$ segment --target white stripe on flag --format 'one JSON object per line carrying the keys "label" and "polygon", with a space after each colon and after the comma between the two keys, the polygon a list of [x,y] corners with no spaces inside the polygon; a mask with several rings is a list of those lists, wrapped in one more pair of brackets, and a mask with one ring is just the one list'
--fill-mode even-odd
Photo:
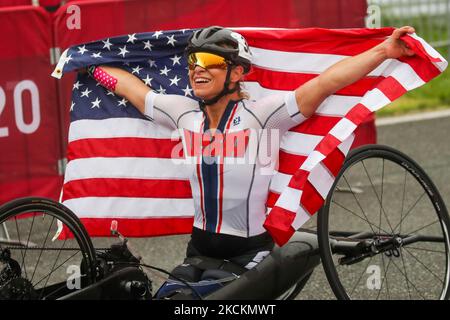
{"label": "white stripe on flag", "polygon": [[[251,47],[251,50],[254,56],[253,63],[257,66],[268,70],[281,71],[295,73],[304,73],[319,74],[323,72],[334,64],[350,56],[333,54],[317,53],[287,52]],[[421,79],[409,64],[400,61],[395,59],[387,59],[367,75],[371,77],[388,76],[395,67],[398,70],[395,74],[399,74],[406,72],[408,76],[407,78],[414,82],[420,81],[423,83]],[[395,78],[400,81],[403,77]]]}
{"label": "white stripe on flag", "polygon": [[309,171],[313,169],[316,165],[322,161],[325,157],[323,154],[316,150],[311,153],[302,165],[301,168],[303,170]]}
{"label": "white stripe on flag", "polygon": [[110,217],[119,218],[168,217],[192,217],[194,212],[193,199],[173,199],[151,198],[133,198],[129,197],[125,198],[121,197],[87,197],[68,200],[62,203],[78,214],[76,215],[81,218],[106,218]]}
{"label": "white stripe on flag", "polygon": [[252,63],[256,66],[271,70],[298,73],[320,73],[336,63],[347,57],[342,55],[309,53],[293,52],[278,51],[253,47],[249,47],[253,55]]}
{"label": "white stripe on flag", "polygon": [[274,192],[279,193],[280,193],[285,190],[286,186],[288,185],[290,180],[293,177],[290,175],[284,174],[280,172],[276,172],[272,178],[270,184],[270,188],[268,188]]}
{"label": "white stripe on flag", "polygon": [[415,33],[414,34],[410,34],[410,36],[419,41],[425,49],[428,54],[433,58],[442,60],[440,61],[442,62],[433,62],[434,65],[442,72],[447,68],[448,64],[448,63],[438,51],[436,50]]}
{"label": "white stripe on flag", "polygon": [[294,220],[292,224],[293,228],[297,230],[298,229],[308,221],[311,217],[303,208],[302,206],[299,206]]}
{"label": "white stripe on flag", "polygon": [[334,181],[334,178],[332,174],[324,167],[322,163],[318,165],[312,170],[310,172],[308,179],[310,182],[325,200],[326,196],[327,198],[328,193],[331,188]]}
{"label": "white stripe on flag", "polygon": [[[134,138],[151,138],[170,139],[173,131],[161,126],[157,126],[152,122],[140,119],[126,118],[110,118],[112,119],[96,120],[78,120],[71,123],[69,131],[69,142],[75,141],[80,139],[97,138],[131,137]],[[178,132],[174,130],[174,134],[178,134]]]}
{"label": "white stripe on flag", "polygon": [[[333,116],[338,116],[342,117],[353,107],[360,102],[361,98],[360,96],[351,96],[335,95],[331,95],[325,99],[316,111],[316,114],[320,115]],[[262,87],[259,83],[255,82],[244,82],[243,89],[250,94],[251,99],[257,100],[264,97],[274,94],[285,94],[289,91],[279,90],[274,90]]]}
{"label": "white stripe on flag", "polygon": [[300,155],[309,155],[323,138],[323,136],[314,135],[288,131],[283,135],[280,147],[280,149],[285,150],[290,153]]}
{"label": "white stripe on flag", "polygon": [[280,196],[277,202],[277,206],[281,207],[287,210],[295,212],[297,209],[299,205],[301,196],[302,195],[302,191],[288,187],[286,187],[283,192]]}
{"label": "white stripe on flag", "polygon": [[391,102],[384,94],[383,92],[376,88],[375,88],[371,90],[362,98],[361,103],[371,111],[373,112],[378,110]]}
{"label": "white stripe on flag", "polygon": [[405,89],[409,91],[425,84],[425,83],[417,74],[413,68],[409,65],[401,62],[397,60],[392,60],[388,67],[382,72],[385,77],[390,76],[396,79]]}
{"label": "white stripe on flag", "polygon": [[171,159],[151,158],[86,158],[73,160],[68,163],[64,183],[74,180],[94,178],[119,178],[142,179],[188,179],[190,170],[185,165],[179,164],[175,164]]}
{"label": "white stripe on flag", "polygon": [[331,134],[338,139],[338,140],[343,141],[355,130],[357,126],[351,121],[346,118],[342,118],[330,131],[330,135]]}

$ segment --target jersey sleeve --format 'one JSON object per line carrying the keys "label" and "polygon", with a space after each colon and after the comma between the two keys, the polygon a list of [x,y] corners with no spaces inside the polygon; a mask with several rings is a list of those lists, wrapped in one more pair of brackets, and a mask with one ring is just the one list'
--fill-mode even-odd
{"label": "jersey sleeve", "polygon": [[168,95],[158,94],[150,90],[145,97],[145,115],[160,125],[162,125],[171,129],[177,129],[179,124],[178,120],[184,113],[198,109],[198,102],[190,98],[178,95]]}
{"label": "jersey sleeve", "polygon": [[296,100],[294,91],[291,91],[285,94],[273,95],[261,99],[255,102],[250,108],[260,123],[263,128],[274,128],[279,129],[285,132],[291,128],[301,123],[306,119],[299,110]]}

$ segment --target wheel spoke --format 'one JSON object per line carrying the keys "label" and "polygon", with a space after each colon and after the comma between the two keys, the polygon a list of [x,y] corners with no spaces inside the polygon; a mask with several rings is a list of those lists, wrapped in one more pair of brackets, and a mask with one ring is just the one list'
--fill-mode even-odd
{"label": "wheel spoke", "polygon": [[[364,218],[360,216],[354,212],[340,204],[334,200],[331,201],[336,204],[338,206],[347,211],[353,215],[366,222],[370,225],[372,230],[373,230],[372,226],[376,228],[379,228],[375,224]],[[385,234],[390,234],[389,232],[382,230]],[[373,233],[376,234],[376,232]]]}
{"label": "wheel spoke", "polygon": [[[45,279],[50,276],[53,272],[57,270],[67,262],[78,254],[81,251],[78,251],[72,255],[63,262],[53,269],[52,269],[50,273],[43,277],[37,282],[34,284],[33,285],[33,286],[37,286],[40,283]],[[46,286],[45,284],[44,288]]]}
{"label": "wheel spoke", "polygon": [[[424,300],[426,300],[425,296],[424,296],[420,290],[418,290],[416,286],[415,286],[407,277],[408,281],[417,292],[422,298]],[[402,271],[396,264],[393,260],[392,258],[392,263],[397,269],[401,274],[405,276],[405,275]]]}
{"label": "wheel spoke", "polygon": [[399,225],[401,225],[403,222],[410,214],[416,206],[417,204],[422,198],[426,193],[425,190],[419,198],[414,204],[408,211],[401,221],[394,227],[394,234],[395,232],[395,231]]}
{"label": "wheel spoke", "polygon": [[[366,219],[366,221],[369,221],[367,216],[364,211],[359,201],[349,183],[344,174],[343,176],[344,180],[348,186],[352,194],[360,209],[362,213]],[[370,227],[372,232],[375,234],[375,232],[371,225],[371,223],[369,223],[369,227]]]}
{"label": "wheel spoke", "polygon": [[[402,199],[401,214],[400,221],[404,221],[403,220],[404,204],[406,195],[406,187],[407,171],[408,170],[404,169],[405,174],[404,177],[403,192]],[[401,225],[400,223],[400,228],[399,232],[401,235]],[[395,228],[394,229],[395,231]]]}
{"label": "wheel spoke", "polygon": [[[17,220],[17,216],[14,216],[15,223],[18,239],[19,243],[21,243],[21,240],[20,233]],[[22,261],[24,261],[24,252],[21,250]]]}
{"label": "wheel spoke", "polygon": [[390,299],[389,286],[387,278],[387,273],[389,269],[392,259],[390,259],[388,264],[387,267],[386,267],[384,259],[384,255],[383,254],[381,255],[383,267],[384,273],[384,277],[382,281],[380,289],[377,296],[376,300],[378,300],[382,290],[385,279],[386,281],[386,287],[388,298],[389,301]]}
{"label": "wheel spoke", "polygon": [[403,268],[405,272],[404,276],[406,280],[406,282],[408,293],[409,299],[412,299],[411,294],[410,288],[409,285],[409,281],[407,273],[406,265],[404,260],[404,256],[401,247],[400,249],[400,253],[402,261],[403,267]]}
{"label": "wheel spoke", "polygon": [[408,249],[424,251],[434,253],[446,254],[446,252],[437,250],[426,249],[424,248],[413,247],[409,245],[408,244]]}
{"label": "wheel spoke", "polygon": [[358,280],[355,285],[352,289],[350,296],[352,296],[356,288],[361,280],[363,276],[366,272],[367,268],[370,264],[373,259],[373,257],[369,257],[371,258],[369,259],[367,264],[366,265],[366,266],[361,273],[358,279]]}
{"label": "wheel spoke", "polygon": [[31,235],[34,224],[35,218],[36,216],[34,212],[33,215],[32,222],[31,224],[27,240],[26,245],[26,249],[23,255],[23,261],[22,259],[21,269],[25,271],[25,276],[28,280],[28,277],[26,267],[25,258],[27,253],[27,249],[29,244],[29,242]]}
{"label": "wheel spoke", "polygon": [[[51,276],[55,269],[55,266],[57,262],[62,251],[61,249],[58,253],[57,258],[55,260],[51,270],[43,287],[45,288],[46,287],[49,280]],[[62,248],[64,247],[67,239],[65,239],[63,243]],[[41,297],[38,298],[41,299]],[[42,292],[43,294],[43,291]]]}
{"label": "wheel spoke", "polygon": [[421,265],[430,273],[443,284],[444,284],[444,281],[439,278],[441,277],[438,276],[429,268],[414,255],[405,247],[402,248],[410,255]]}
{"label": "wheel spoke", "polygon": [[394,230],[391,225],[389,218],[388,218],[383,206],[377,193],[374,185],[369,175],[366,167],[364,163],[364,160],[361,161],[361,162],[364,168],[364,170],[369,180],[373,190],[375,194],[380,205],[380,207],[384,215],[391,230],[391,234],[394,234]]}
{"label": "wheel spoke", "polygon": [[45,245],[46,243],[51,230],[51,228],[55,220],[55,218],[54,216],[51,222],[48,230],[42,247],[38,258],[36,264],[31,278],[30,281],[31,282],[33,281],[37,267],[39,263],[43,252],[45,248]]}
{"label": "wheel spoke", "polygon": [[409,232],[409,234],[414,234],[433,225],[440,222],[438,221],[440,220],[436,220],[436,221],[430,223],[426,225],[421,227],[419,229],[412,231],[414,232]]}

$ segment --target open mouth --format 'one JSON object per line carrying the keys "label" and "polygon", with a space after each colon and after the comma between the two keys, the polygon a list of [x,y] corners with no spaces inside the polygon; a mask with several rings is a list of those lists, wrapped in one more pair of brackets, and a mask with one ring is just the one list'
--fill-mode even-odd
{"label": "open mouth", "polygon": [[200,77],[198,78],[197,78],[193,81],[197,84],[203,84],[208,83],[212,80],[206,78],[202,78]]}

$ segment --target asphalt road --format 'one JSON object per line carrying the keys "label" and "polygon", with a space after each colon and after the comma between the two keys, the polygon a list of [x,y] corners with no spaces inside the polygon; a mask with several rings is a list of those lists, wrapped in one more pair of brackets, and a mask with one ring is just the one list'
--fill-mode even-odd
{"label": "asphalt road", "polygon": [[[445,118],[388,125],[378,127],[378,143],[393,147],[407,154],[420,164],[430,176],[440,191],[445,203],[450,204],[450,124],[450,116]],[[147,263],[161,267],[169,270],[181,262],[189,236],[169,236],[171,237],[144,239],[131,239],[131,243],[142,255]],[[324,274],[323,269],[319,266],[314,273],[302,292],[298,295],[297,299],[335,299]],[[152,274],[156,286],[164,280],[157,278]],[[313,220],[309,225],[313,226],[315,222]]]}

